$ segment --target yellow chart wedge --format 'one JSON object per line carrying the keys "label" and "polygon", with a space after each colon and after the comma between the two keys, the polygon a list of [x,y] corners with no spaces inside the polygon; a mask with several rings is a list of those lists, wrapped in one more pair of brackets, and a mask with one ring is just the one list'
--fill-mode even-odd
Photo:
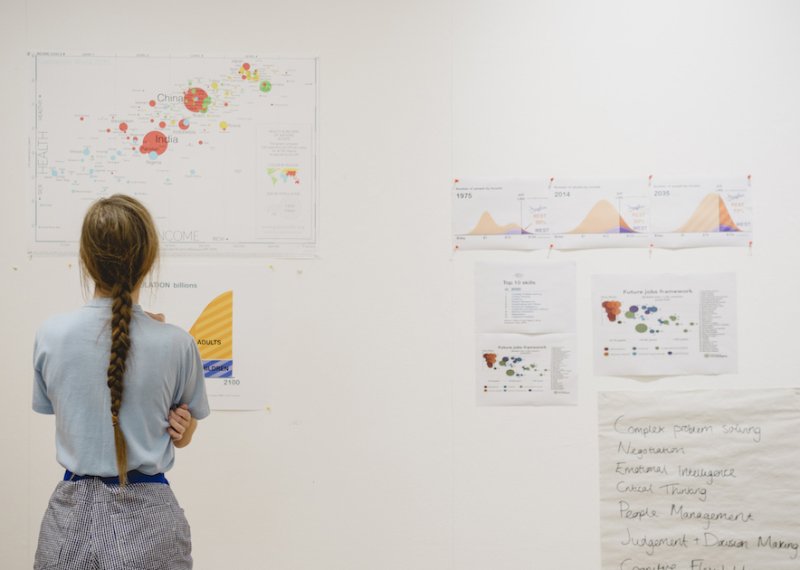
{"label": "yellow chart wedge", "polygon": [[232,378],[233,356],[233,291],[227,291],[214,299],[206,306],[189,331],[196,340],[201,358],[203,362],[204,374],[206,378]]}

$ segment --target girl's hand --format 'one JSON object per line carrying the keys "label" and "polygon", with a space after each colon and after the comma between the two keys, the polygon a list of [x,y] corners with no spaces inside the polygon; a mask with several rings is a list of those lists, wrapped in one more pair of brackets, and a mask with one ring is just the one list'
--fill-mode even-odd
{"label": "girl's hand", "polygon": [[184,435],[191,425],[192,421],[192,417],[187,405],[183,404],[178,407],[171,409],[168,418],[169,426],[167,430],[173,442],[177,442],[183,439]]}

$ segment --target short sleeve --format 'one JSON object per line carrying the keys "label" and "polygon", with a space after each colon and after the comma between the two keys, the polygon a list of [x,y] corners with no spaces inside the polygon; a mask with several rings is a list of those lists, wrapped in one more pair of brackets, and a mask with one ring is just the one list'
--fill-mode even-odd
{"label": "short sleeve", "polygon": [[193,339],[188,343],[188,349],[184,351],[181,369],[183,377],[179,379],[178,385],[182,387],[175,400],[175,405],[187,404],[194,419],[201,420],[210,414],[202,363],[196,344]]}
{"label": "short sleeve", "polygon": [[42,373],[44,362],[44,353],[41,349],[38,333],[34,342],[33,357],[33,366],[34,372],[33,387],[32,408],[35,412],[45,414],[54,414],[54,410],[51,402],[47,394],[47,389]]}

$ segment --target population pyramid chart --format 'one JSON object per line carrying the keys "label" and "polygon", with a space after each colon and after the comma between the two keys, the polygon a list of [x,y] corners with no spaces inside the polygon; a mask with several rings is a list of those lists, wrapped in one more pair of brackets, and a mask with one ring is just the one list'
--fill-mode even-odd
{"label": "population pyramid chart", "polygon": [[233,378],[233,291],[227,291],[214,299],[206,306],[189,331],[197,343],[203,366],[205,378]]}
{"label": "population pyramid chart", "polygon": [[638,178],[599,179],[456,179],[453,185],[453,245],[455,250],[484,249],[509,249],[526,250],[551,248],[570,249],[628,247],[664,247],[669,248],[731,246],[746,246],[752,244],[752,206],[750,177],[677,179],[650,176]]}
{"label": "population pyramid chart", "polygon": [[30,249],[32,253],[75,253],[83,213],[92,201],[117,192],[134,195],[151,210],[158,226],[163,251],[179,255],[268,254],[275,256],[313,257],[317,238],[317,60],[312,58],[224,57],[98,56],[39,53],[31,55],[30,110]]}

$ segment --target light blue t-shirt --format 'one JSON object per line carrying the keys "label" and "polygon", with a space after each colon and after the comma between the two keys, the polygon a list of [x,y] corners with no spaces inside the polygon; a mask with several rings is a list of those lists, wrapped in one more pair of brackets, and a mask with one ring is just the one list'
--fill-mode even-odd
{"label": "light blue t-shirt", "polygon": [[[79,475],[117,476],[116,458],[107,375],[110,354],[111,298],[95,298],[80,309],[48,319],[37,332],[33,360],[34,368],[33,409],[38,413],[55,414],[57,460],[62,466]],[[138,470],[147,474],[166,472],[174,464],[174,447],[167,431],[170,407],[186,403],[195,419],[202,419],[210,414],[200,357],[194,339],[181,328],[149,318],[139,305],[134,305],[129,330],[131,342],[124,376],[120,423],[127,445],[128,470]]]}

